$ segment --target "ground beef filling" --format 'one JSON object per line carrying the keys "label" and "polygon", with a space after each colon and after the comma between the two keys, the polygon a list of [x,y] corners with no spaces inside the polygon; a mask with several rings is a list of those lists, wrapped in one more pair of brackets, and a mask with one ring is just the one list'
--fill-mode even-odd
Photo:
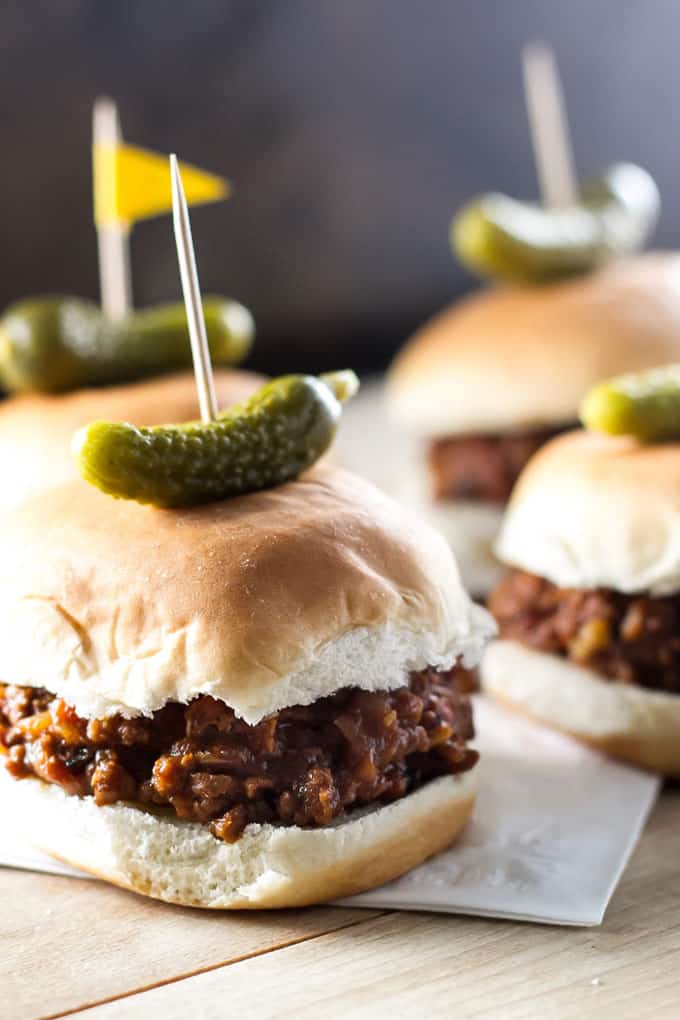
{"label": "ground beef filling", "polygon": [[517,641],[536,649],[564,656],[574,662],[587,667],[609,680],[680,694],[680,596],[657,598],[641,595],[630,596],[603,589],[588,590],[559,588],[542,578],[519,570],[510,570],[492,593],[488,605],[498,623],[501,637]]}
{"label": "ground beef filling", "polygon": [[429,669],[411,675],[408,686],[388,692],[369,693],[352,687],[305,707],[288,708],[252,727],[237,718],[224,703],[203,694],[187,705],[169,704],[151,717],[84,720],[60,699],[42,689],[0,685],[0,749],[6,753],[6,767],[16,779],[33,775],[61,786],[68,794],[92,795],[99,806],[124,800],[171,808],[179,818],[208,824],[215,838],[234,843],[249,822],[275,822],[305,826],[322,826],[356,806],[397,799],[431,778],[471,769],[478,755],[466,745],[473,732],[469,692],[473,686],[474,676],[460,667],[445,673]]}
{"label": "ground beef filling", "polygon": [[515,482],[527,462],[538,449],[562,430],[537,430],[493,435],[466,435],[432,440],[428,450],[428,463],[435,500],[467,499],[500,504],[507,502]]}

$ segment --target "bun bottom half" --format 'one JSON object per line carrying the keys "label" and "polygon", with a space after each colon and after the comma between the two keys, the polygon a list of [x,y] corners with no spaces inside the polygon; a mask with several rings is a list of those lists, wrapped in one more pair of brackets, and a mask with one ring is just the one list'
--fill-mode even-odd
{"label": "bun bottom half", "polygon": [[680,696],[637,686],[605,680],[592,671],[575,665],[555,655],[539,652],[512,641],[499,640],[491,643],[484,654],[480,668],[481,687],[484,693],[531,718],[621,760],[670,776],[680,777]]}
{"label": "bun bottom half", "polygon": [[57,859],[123,888],[174,904],[213,909],[256,909],[298,907],[350,896],[391,881],[451,844],[465,825],[475,805],[478,767],[462,774],[437,778],[405,797],[390,804],[363,810],[323,830],[251,824],[235,844],[219,843],[204,826],[122,804],[98,807],[91,798],[77,798],[37,779],[14,780],[0,769],[0,794],[14,825],[38,848]]}

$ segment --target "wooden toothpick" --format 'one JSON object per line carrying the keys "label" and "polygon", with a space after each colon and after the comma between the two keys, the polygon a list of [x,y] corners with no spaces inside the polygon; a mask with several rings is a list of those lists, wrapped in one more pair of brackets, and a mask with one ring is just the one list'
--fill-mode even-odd
{"label": "wooden toothpick", "polygon": [[211,360],[207,337],[190,223],[187,205],[176,155],[170,154],[170,161],[173,207],[173,221],[183,293],[186,310],[201,417],[205,423],[216,419],[218,411]]}
{"label": "wooden toothpick", "polygon": [[[123,223],[97,227],[98,250],[101,302],[104,313],[113,320],[123,318],[132,308],[132,296],[130,260],[129,227]],[[107,97],[100,97],[95,102],[93,112],[93,139],[95,144],[114,147],[121,142],[122,138],[118,114],[115,103]]]}
{"label": "wooden toothpick", "polygon": [[561,207],[576,203],[579,199],[574,167],[574,163],[563,96],[557,66],[552,48],[543,43],[534,42],[525,46],[522,53],[525,95],[537,173],[543,203],[549,207]]}

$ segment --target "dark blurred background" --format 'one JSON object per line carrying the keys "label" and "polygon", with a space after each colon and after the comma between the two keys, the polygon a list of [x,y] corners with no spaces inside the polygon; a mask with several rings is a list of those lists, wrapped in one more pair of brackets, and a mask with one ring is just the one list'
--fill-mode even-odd
{"label": "dark blurred background", "polygon": [[[491,188],[533,197],[537,191],[522,92],[520,49],[525,41],[541,37],[554,46],[562,73],[579,172],[586,175],[621,157],[641,163],[655,175],[665,202],[657,242],[674,246],[680,235],[680,134],[674,115],[680,93],[680,2],[672,0],[164,0],[5,0],[0,8],[0,56],[4,254],[0,279],[0,303],[43,290],[98,297],[95,238],[91,220],[90,122],[93,97],[106,92],[118,101],[126,140],[166,152],[174,149],[185,159],[229,176],[236,189],[231,202],[194,210],[192,217],[203,289],[236,296],[252,308],[260,331],[253,366],[266,370],[327,368],[349,363],[363,370],[381,367],[421,319],[475,283],[454,260],[447,245],[450,215],[470,194]],[[135,303],[180,297],[170,217],[140,224],[132,235]]]}

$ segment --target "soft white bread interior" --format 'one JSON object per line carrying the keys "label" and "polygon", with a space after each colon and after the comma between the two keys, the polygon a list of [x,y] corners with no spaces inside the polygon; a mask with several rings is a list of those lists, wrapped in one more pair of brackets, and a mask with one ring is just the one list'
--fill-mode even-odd
{"label": "soft white bread interior", "polygon": [[202,692],[221,699],[250,724],[286,706],[310,703],[341,688],[388,689],[403,685],[409,672],[429,665],[448,669],[459,657],[474,665],[495,626],[486,611],[472,604],[461,584],[452,554],[441,536],[367,482],[346,471],[322,465],[288,485],[192,509],[165,511],[107,497],[83,482],[73,482],[34,499],[2,518],[0,529],[0,614],[5,632],[0,647],[0,675],[4,682],[42,686],[64,698],[83,716],[149,714],[170,700],[184,703]]}
{"label": "soft white bread interior", "polygon": [[483,691],[522,713],[621,759],[671,776],[680,776],[680,696],[609,681],[558,656],[537,651],[512,641],[500,640],[491,643],[484,654],[480,670]]}
{"label": "soft white bread interior", "polygon": [[91,798],[73,797],[36,779],[12,780],[0,769],[2,799],[14,822],[35,846],[67,863],[127,889],[173,903],[217,909],[253,909],[301,906],[352,895],[392,880],[451,844],[465,824],[474,806],[477,781],[476,768],[457,776],[440,777],[393,803],[358,812],[326,828],[317,829],[251,824],[236,843],[229,845],[216,840],[204,825],[184,822],[127,805],[96,806]]}
{"label": "soft white bread interior", "polygon": [[647,591],[654,595],[672,594],[680,590],[680,442],[645,446],[630,438],[606,437],[579,431],[557,438],[542,448],[527,465],[515,488],[497,544],[497,554],[503,562],[539,575],[562,587],[590,588],[605,587],[626,593]]}
{"label": "soft white bread interior", "polygon": [[589,387],[608,376],[680,360],[680,254],[653,252],[610,264],[596,272],[570,280],[537,286],[487,288],[447,308],[419,330],[395,361],[389,376],[387,395],[392,416],[398,424],[426,436],[560,426],[576,421],[579,402]]}
{"label": "soft white bread interior", "polygon": [[[28,395],[11,398],[0,403],[0,468],[4,482],[0,494],[0,510],[4,511],[19,505],[26,498],[77,477],[77,472],[70,448],[72,436],[77,429],[95,419],[125,420],[139,426],[187,421],[199,417],[194,373],[182,373],[125,385],[84,389],[60,395]],[[262,377],[249,372],[219,370],[214,373],[219,407],[224,408],[247,398],[265,381]]]}

